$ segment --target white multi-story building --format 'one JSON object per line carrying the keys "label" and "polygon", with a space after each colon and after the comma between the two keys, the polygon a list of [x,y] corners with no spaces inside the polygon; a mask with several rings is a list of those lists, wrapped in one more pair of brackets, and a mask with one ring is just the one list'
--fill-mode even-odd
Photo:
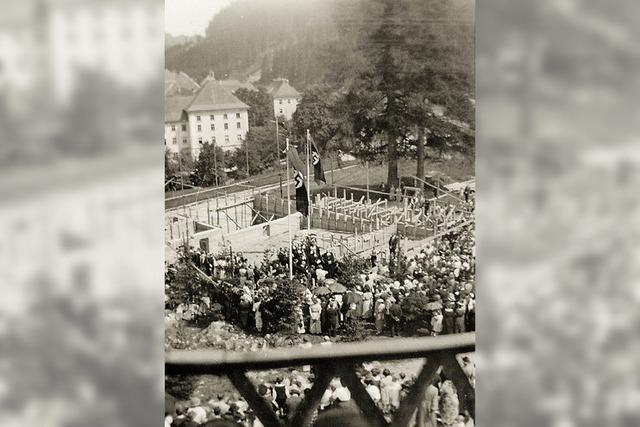
{"label": "white multi-story building", "polygon": [[189,154],[193,159],[197,158],[201,145],[205,143],[211,143],[221,147],[226,152],[240,147],[249,128],[248,119],[248,113],[249,107],[233,95],[227,88],[210,76],[202,82],[202,87],[192,96],[166,97],[165,102],[165,144],[172,153]]}
{"label": "white multi-story building", "polygon": [[170,152],[176,155],[191,155],[191,143],[188,124],[188,117],[185,111],[193,99],[193,96],[173,96],[165,98],[165,126],[164,139],[165,145]]}
{"label": "white multi-story building", "polygon": [[297,108],[301,95],[297,90],[290,85],[288,79],[278,78],[269,86],[268,91],[273,99],[274,112],[277,117],[283,117],[287,120],[291,120]]}

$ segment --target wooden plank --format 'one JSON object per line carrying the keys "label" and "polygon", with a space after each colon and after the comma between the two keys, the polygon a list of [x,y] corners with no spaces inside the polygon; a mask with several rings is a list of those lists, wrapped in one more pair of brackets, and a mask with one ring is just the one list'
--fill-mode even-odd
{"label": "wooden plank", "polygon": [[246,375],[246,371],[238,369],[228,373],[228,377],[234,386],[245,399],[262,424],[266,427],[280,427],[283,425],[273,410],[264,399],[260,396],[251,382]]}
{"label": "wooden plank", "polygon": [[289,424],[292,427],[306,427],[310,426],[315,412],[318,408],[324,393],[330,384],[331,380],[335,377],[336,372],[336,368],[333,363],[329,363],[316,367],[317,376],[310,391],[306,394],[304,399],[298,407]]}
{"label": "wooden plank", "polygon": [[212,373],[242,366],[252,369],[272,369],[291,366],[324,364],[335,360],[347,360],[353,363],[374,359],[378,361],[422,357],[429,352],[448,351],[458,353],[474,351],[475,345],[475,332],[469,333],[442,335],[435,337],[404,338],[394,339],[392,345],[388,345],[389,341],[374,340],[365,342],[336,344],[330,347],[315,346],[309,349],[291,348],[274,349],[254,352],[230,352],[218,350],[172,350],[166,353],[166,368],[168,374],[177,374],[187,372],[194,374]]}
{"label": "wooden plank", "polygon": [[341,367],[340,378],[350,391],[352,397],[362,411],[369,419],[371,427],[384,427],[389,425],[386,420],[383,413],[373,400],[362,383],[355,373],[355,365]]}
{"label": "wooden plank", "polygon": [[424,399],[424,395],[427,388],[442,371],[440,364],[439,356],[429,357],[409,392],[401,402],[399,407],[394,416],[391,427],[410,427],[409,424],[418,407]]}

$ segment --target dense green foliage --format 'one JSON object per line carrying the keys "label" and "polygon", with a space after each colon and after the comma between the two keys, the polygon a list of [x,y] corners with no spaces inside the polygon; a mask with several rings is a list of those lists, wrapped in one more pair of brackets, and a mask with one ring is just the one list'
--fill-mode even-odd
{"label": "dense green foliage", "polygon": [[255,91],[242,88],[235,91],[234,95],[239,99],[250,107],[248,114],[249,127],[251,128],[258,127],[267,126],[274,117],[272,98],[262,87],[257,91]]}
{"label": "dense green foliage", "polygon": [[192,177],[193,184],[199,186],[212,186],[216,184],[216,175],[218,178],[218,184],[223,184],[226,177],[224,170],[225,164],[225,154],[222,149],[218,146],[206,142],[201,145],[200,153],[194,164],[194,167]]}
{"label": "dense green foliage", "polygon": [[230,155],[229,162],[238,169],[234,173],[235,178],[245,178],[247,175],[247,147],[248,153],[249,175],[255,175],[263,172],[273,167],[277,159],[277,148],[275,138],[275,125],[252,128],[248,131],[242,144],[239,148]]}

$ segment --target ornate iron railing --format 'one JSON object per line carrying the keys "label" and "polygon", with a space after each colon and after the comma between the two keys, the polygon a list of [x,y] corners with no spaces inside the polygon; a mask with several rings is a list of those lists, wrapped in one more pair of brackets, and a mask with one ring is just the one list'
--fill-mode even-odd
{"label": "ornate iron railing", "polygon": [[[333,378],[340,377],[372,427],[408,427],[424,397],[427,386],[442,372],[456,384],[461,407],[466,408],[474,416],[474,389],[459,364],[456,355],[475,351],[475,332],[434,337],[412,338],[339,344],[326,347],[316,346],[308,349],[288,348],[251,352],[231,352],[211,350],[190,351],[178,350],[167,353],[165,365],[167,375],[197,375],[210,374],[227,376],[247,402],[258,419],[267,427],[301,427],[310,425],[324,393]],[[408,393],[401,402],[390,424],[380,409],[372,400],[356,373],[359,365],[367,361],[383,361],[425,358],[425,364]],[[316,375],[313,386],[288,422],[280,419],[269,405],[261,398],[247,375],[248,371],[284,368],[304,365],[315,366]]]}

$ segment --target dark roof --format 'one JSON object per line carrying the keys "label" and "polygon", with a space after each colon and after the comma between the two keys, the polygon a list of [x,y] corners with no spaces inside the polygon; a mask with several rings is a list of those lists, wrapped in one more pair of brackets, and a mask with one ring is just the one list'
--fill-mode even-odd
{"label": "dark roof", "polygon": [[202,87],[195,96],[193,100],[186,110],[189,112],[219,110],[242,109],[249,109],[249,107],[233,95],[230,90],[223,86],[219,81],[210,78],[205,80]]}
{"label": "dark roof", "polygon": [[165,70],[165,96],[187,95],[191,95],[196,93],[200,87],[193,79],[183,72],[178,72],[178,73],[167,70]]}
{"label": "dark roof", "polygon": [[165,98],[165,123],[174,122],[178,122],[186,120],[186,114],[185,110],[194,98],[193,96],[172,96]]}
{"label": "dark roof", "polygon": [[272,84],[268,87],[268,91],[272,96],[274,98],[296,98],[302,95],[294,88],[290,85],[287,79],[275,79]]}

